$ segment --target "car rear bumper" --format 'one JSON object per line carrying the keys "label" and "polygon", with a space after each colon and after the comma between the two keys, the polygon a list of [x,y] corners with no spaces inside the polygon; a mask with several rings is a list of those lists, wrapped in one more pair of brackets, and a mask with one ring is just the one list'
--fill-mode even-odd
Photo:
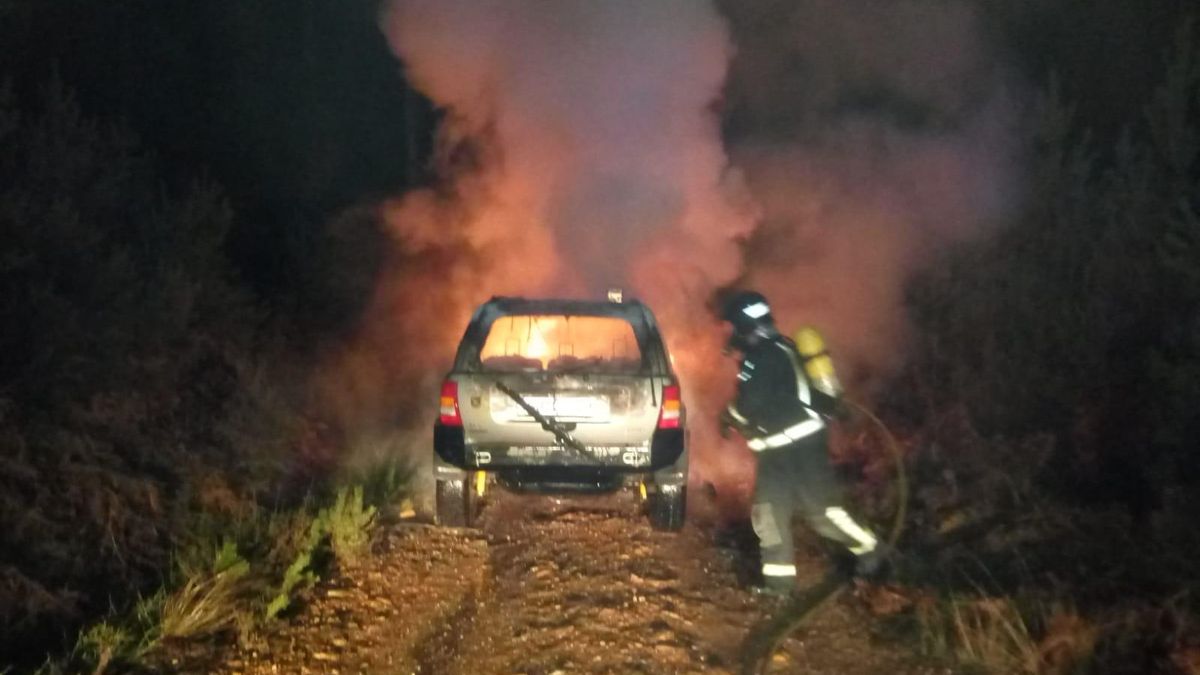
{"label": "car rear bumper", "polygon": [[434,423],[434,451],[446,463],[462,469],[477,469],[492,470],[533,467],[581,467],[621,473],[660,471],[675,466],[684,457],[686,435],[682,429],[657,429],[648,444],[633,446],[608,446],[588,447],[586,453],[559,446],[533,446],[515,447],[496,445],[477,446],[466,442],[463,427],[451,427]]}

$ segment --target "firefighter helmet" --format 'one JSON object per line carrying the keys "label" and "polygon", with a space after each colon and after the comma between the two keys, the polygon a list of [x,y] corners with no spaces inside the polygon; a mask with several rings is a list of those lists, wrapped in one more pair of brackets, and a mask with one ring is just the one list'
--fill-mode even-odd
{"label": "firefighter helmet", "polygon": [[730,341],[730,348],[744,349],[754,341],[753,336],[758,333],[772,334],[776,332],[773,316],[765,296],[755,291],[739,291],[728,297],[722,307],[722,319],[732,324],[733,330]]}
{"label": "firefighter helmet", "polygon": [[773,323],[773,319],[766,297],[756,291],[740,291],[731,295],[725,302],[722,309],[722,318],[731,323],[737,328],[747,326],[751,328],[762,323]]}

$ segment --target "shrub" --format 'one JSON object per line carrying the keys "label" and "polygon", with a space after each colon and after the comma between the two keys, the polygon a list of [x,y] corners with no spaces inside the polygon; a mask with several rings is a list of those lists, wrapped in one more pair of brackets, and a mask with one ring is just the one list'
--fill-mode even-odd
{"label": "shrub", "polygon": [[350,488],[343,487],[337,491],[333,504],[319,512],[317,520],[323,530],[328,533],[332,550],[339,561],[348,564],[353,564],[361,557],[370,541],[370,533],[375,520],[376,508],[372,506],[364,506],[362,487],[357,485]]}
{"label": "shrub", "polygon": [[[1119,503],[1142,534],[1153,534],[1155,511],[1183,500],[1177,495],[1200,492],[1200,473],[1191,457],[1199,423],[1189,404],[1200,391],[1200,278],[1194,261],[1200,260],[1200,180],[1200,47],[1188,26],[1181,31],[1163,82],[1139,119],[1112,147],[1099,147],[1052,88],[1042,106],[1040,131],[1034,146],[1032,193],[1019,220],[993,240],[965,248],[911,286],[910,305],[920,336],[911,368],[895,389],[903,413],[935,425],[951,410],[962,410],[980,437],[1010,450],[996,475],[1035,472],[1021,485],[1064,504],[1100,509]],[[973,453],[958,451],[970,442],[947,440],[932,474],[957,472]]]}
{"label": "shrub", "polygon": [[0,662],[30,663],[32,656],[58,646],[82,621],[105,614],[112,597],[117,603],[159,583],[169,564],[178,517],[186,510],[193,470],[220,471],[240,461],[252,444],[233,448],[212,435],[213,422],[227,416],[231,393],[243,386],[233,364],[250,358],[259,317],[229,267],[223,247],[233,216],[219,189],[203,183],[172,191],[161,186],[150,158],[127,132],[86,117],[60,83],[50,82],[38,104],[17,101],[8,89],[0,86],[0,294],[0,453],[0,565],[7,583],[0,606]]}

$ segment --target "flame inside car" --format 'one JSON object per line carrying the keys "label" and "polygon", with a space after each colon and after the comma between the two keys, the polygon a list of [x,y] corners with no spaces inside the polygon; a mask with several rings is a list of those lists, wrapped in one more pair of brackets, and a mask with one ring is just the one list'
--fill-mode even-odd
{"label": "flame inside car", "polygon": [[482,365],[488,370],[509,371],[537,370],[568,371],[586,368],[616,373],[637,371],[641,365],[641,354],[632,324],[618,317],[551,315],[513,315],[497,319],[492,325],[480,355]]}

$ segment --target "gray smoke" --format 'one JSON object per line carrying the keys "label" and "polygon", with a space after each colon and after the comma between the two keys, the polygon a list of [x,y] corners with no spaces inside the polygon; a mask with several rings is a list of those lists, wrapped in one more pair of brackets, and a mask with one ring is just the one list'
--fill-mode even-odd
{"label": "gray smoke", "polygon": [[902,360],[906,326],[902,305],[904,284],[914,271],[935,263],[948,246],[992,232],[1015,205],[1020,190],[1017,131],[1019,115],[1010,78],[985,38],[978,3],[961,0],[731,0],[722,6],[732,23],[738,50],[730,75],[727,138],[735,163],[743,169],[764,216],[748,245],[745,281],[771,296],[786,327],[808,322],[824,328],[844,365],[861,374],[887,371]]}

